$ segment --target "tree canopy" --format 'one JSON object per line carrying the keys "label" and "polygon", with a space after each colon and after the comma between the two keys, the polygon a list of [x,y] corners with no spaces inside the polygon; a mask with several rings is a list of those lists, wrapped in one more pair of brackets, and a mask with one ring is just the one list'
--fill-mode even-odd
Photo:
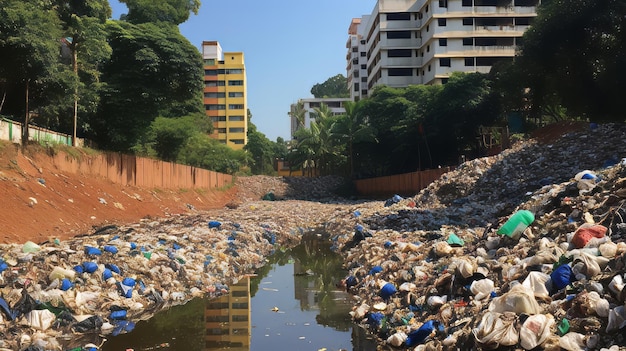
{"label": "tree canopy", "polygon": [[345,76],[341,74],[338,74],[328,79],[322,83],[318,83],[313,86],[310,92],[316,98],[342,98],[349,97],[350,95],[347,84],[347,80]]}

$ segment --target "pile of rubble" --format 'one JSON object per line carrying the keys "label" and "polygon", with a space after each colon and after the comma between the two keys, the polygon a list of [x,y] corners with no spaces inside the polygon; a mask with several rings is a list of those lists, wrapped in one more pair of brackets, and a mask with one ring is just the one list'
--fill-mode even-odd
{"label": "pile of rubble", "polygon": [[412,198],[395,197],[384,202],[363,204],[354,207],[355,232],[337,236],[338,247],[342,247],[351,274],[342,283],[360,299],[352,314],[354,319],[380,338],[381,342],[402,349],[431,350],[480,349],[517,349],[576,350],[597,349],[626,350],[626,314],[624,281],[626,272],[626,127],[622,125],[604,125],[599,127],[566,135],[548,146],[531,141],[521,143],[497,156],[469,161],[447,174]]}

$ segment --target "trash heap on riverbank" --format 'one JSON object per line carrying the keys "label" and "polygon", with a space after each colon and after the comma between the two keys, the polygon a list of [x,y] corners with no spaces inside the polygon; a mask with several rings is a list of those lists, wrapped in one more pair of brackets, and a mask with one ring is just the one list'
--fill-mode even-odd
{"label": "trash heap on riverbank", "polygon": [[305,229],[316,227],[323,218],[335,217],[337,211],[347,212],[342,206],[292,200],[288,201],[259,201],[243,204],[237,208],[204,212],[193,215],[181,215],[163,219],[146,219],[137,224],[103,227],[91,234],[64,241],[54,240],[39,244],[30,242],[0,246],[0,350],[95,350],[108,336],[132,331],[136,322],[152,317],[155,313],[174,305],[183,304],[197,296],[218,296],[228,292],[229,286],[246,274],[251,274],[266,262],[266,257],[276,250],[297,245]]}
{"label": "trash heap on riverbank", "polygon": [[599,127],[566,135],[552,144],[524,142],[496,156],[469,161],[447,174],[412,198],[394,197],[384,202],[363,204],[354,207],[354,233],[343,233],[335,238],[344,255],[351,275],[342,283],[360,299],[352,313],[354,320],[379,337],[381,342],[397,348],[422,350],[513,349],[579,350],[596,349],[626,350],[625,328],[626,314],[624,281],[626,275],[626,128],[622,125],[603,125]]}

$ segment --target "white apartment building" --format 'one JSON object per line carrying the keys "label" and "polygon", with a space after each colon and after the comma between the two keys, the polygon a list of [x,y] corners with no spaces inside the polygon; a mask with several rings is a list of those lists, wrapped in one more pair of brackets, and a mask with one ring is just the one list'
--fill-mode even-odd
{"label": "white apartment building", "polygon": [[[349,98],[304,98],[297,101],[302,104],[305,112],[304,125],[305,128],[310,128],[311,121],[315,119],[315,108],[319,108],[323,104],[327,105],[331,111],[333,115],[340,115],[345,113],[344,102],[352,100]],[[291,138],[293,139],[294,134],[298,126],[298,122],[295,116],[294,117],[297,103],[291,105],[289,114],[291,123]]]}
{"label": "white apartment building", "polygon": [[361,18],[354,18],[351,23],[349,29],[349,37],[346,46],[348,50],[346,57],[347,63],[346,72],[347,70],[347,83],[350,90],[350,96],[353,101],[357,101],[368,96],[367,82],[367,58],[366,41],[363,32],[365,26],[360,23],[366,23],[369,19],[370,15],[366,15]]}
{"label": "white apartment building", "polygon": [[542,0],[378,0],[371,14],[362,17],[360,21],[352,20],[349,30],[347,76],[353,99],[363,98],[374,86],[383,84],[392,87],[403,87],[416,84],[443,84],[454,71],[488,73],[493,65],[499,61],[513,59],[519,41],[536,16],[536,9]]}

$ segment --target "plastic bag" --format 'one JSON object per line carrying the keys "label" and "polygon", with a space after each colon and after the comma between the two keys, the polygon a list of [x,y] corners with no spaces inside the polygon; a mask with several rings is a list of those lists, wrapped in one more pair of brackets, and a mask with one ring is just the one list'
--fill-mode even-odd
{"label": "plastic bag", "polygon": [[573,264],[575,265],[580,261],[583,265],[584,270],[573,273],[580,273],[584,274],[588,278],[592,278],[599,274],[607,265],[610,260],[602,256],[597,256],[578,250],[572,250],[576,251],[573,255]]}
{"label": "plastic bag", "polygon": [[508,312],[504,313],[492,312],[486,312],[483,316],[478,326],[472,332],[476,341],[486,349],[494,349],[500,346],[511,346],[517,344],[519,340],[519,334],[515,327],[516,314]]}
{"label": "plastic bag", "polygon": [[550,279],[550,276],[544,273],[536,271],[531,271],[523,282],[522,285],[529,289],[529,290],[533,291],[534,296],[540,298],[549,298],[549,292],[546,286],[546,282]]}
{"label": "plastic bag", "polygon": [[586,346],[584,340],[585,336],[583,334],[572,332],[570,332],[560,338],[559,342],[559,346],[563,349],[570,351],[584,351]]}
{"label": "plastic bag", "polygon": [[470,290],[475,296],[473,297],[477,300],[481,300],[490,296],[491,292],[493,292],[495,286],[494,282],[490,279],[481,279],[472,282],[470,286]]}
{"label": "plastic bag", "polygon": [[574,275],[571,268],[568,264],[563,264],[555,269],[550,275],[551,280],[553,285],[557,290],[561,290],[574,281]]}
{"label": "plastic bag", "polygon": [[412,331],[407,335],[407,339],[405,341],[406,346],[411,347],[422,343],[435,329],[438,325],[440,323],[434,320],[430,320],[426,322],[416,330]]}
{"label": "plastic bag", "polygon": [[44,331],[50,328],[50,327],[56,318],[55,314],[48,310],[44,309],[45,310],[33,310],[27,313],[25,316],[26,321],[29,326],[36,329]]}
{"label": "plastic bag", "polygon": [[506,293],[501,296],[494,298],[490,304],[488,310],[492,312],[504,313],[505,312],[513,312],[517,314],[525,313],[530,314],[537,314],[541,312],[541,308],[535,298],[533,291],[520,284],[516,284]]}
{"label": "plastic bag", "polygon": [[103,320],[100,316],[94,315],[96,316],[91,316],[73,325],[72,328],[73,331],[81,333],[93,331],[98,331],[103,324]]}
{"label": "plastic bag", "polygon": [[619,306],[609,311],[608,322],[606,329],[606,333],[610,333],[623,328],[626,326],[626,306]]}
{"label": "plastic bag", "polygon": [[391,345],[395,347],[399,347],[404,343],[407,338],[407,334],[403,332],[398,332],[394,334],[387,338],[386,342]]}
{"label": "plastic bag", "polygon": [[[599,239],[604,238],[607,231],[607,227],[597,224],[593,224],[585,223],[578,228],[575,232],[570,242],[577,248],[582,248],[590,244],[591,240],[595,238]],[[598,246],[604,242],[596,242]]]}
{"label": "plastic bag", "polygon": [[520,330],[520,345],[527,350],[531,350],[538,346],[542,345],[551,334],[551,329],[555,323],[555,319],[550,315],[538,314],[529,316],[524,322]]}

